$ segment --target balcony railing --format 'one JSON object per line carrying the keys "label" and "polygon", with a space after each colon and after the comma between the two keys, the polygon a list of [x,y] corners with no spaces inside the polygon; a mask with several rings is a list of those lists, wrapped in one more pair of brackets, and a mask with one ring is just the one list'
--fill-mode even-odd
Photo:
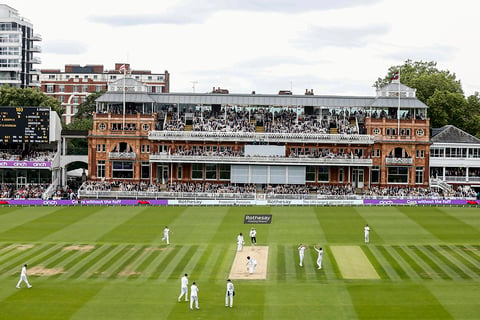
{"label": "balcony railing", "polygon": [[186,140],[193,141],[227,141],[250,142],[264,143],[269,142],[293,142],[316,143],[329,143],[352,144],[374,144],[374,137],[371,135],[345,134],[330,134],[308,133],[265,133],[243,132],[224,132],[186,131],[150,131],[148,135],[150,140],[171,140],[182,141]]}
{"label": "balcony railing", "polygon": [[109,152],[109,159],[123,159],[132,160],[136,159],[137,155],[135,152]]}
{"label": "balcony railing", "polygon": [[331,157],[312,158],[310,157],[283,157],[261,156],[201,156],[179,155],[172,155],[164,153],[159,154],[154,154],[150,155],[150,162],[183,163],[187,162],[192,163],[207,163],[240,164],[262,164],[266,165],[270,164],[281,165],[322,165],[320,164],[339,166],[371,166],[373,163],[372,159],[353,158]]}
{"label": "balcony railing", "polygon": [[411,158],[386,158],[385,160],[387,165],[412,165],[413,163],[413,159]]}

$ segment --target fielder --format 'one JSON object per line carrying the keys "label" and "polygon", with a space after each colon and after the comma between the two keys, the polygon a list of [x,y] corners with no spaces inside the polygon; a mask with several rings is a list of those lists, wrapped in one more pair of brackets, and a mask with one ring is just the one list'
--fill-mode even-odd
{"label": "fielder", "polygon": [[237,237],[237,251],[242,251],[244,243],[244,238],[242,233],[238,233],[240,234]]}
{"label": "fielder", "polygon": [[188,298],[188,275],[186,272],[183,277],[181,279],[181,292],[178,298],[178,302],[180,302],[183,295],[185,295],[185,301],[189,301]]}
{"label": "fielder", "polygon": [[252,274],[254,273],[257,263],[256,259],[252,257],[248,256],[247,257],[247,270],[249,270],[249,273]]}
{"label": "fielder", "polygon": [[323,254],[323,250],[322,247],[319,246],[318,249],[315,245],[314,248],[318,253],[317,261],[318,269],[322,269]]}
{"label": "fielder", "polygon": [[252,245],[255,246],[256,244],[256,232],[255,228],[252,227],[250,231],[250,237]]}
{"label": "fielder", "polygon": [[17,289],[19,289],[22,281],[26,283],[28,288],[30,288],[33,286],[29,284],[27,276],[27,264],[24,264],[24,265],[21,270],[21,273],[20,278],[16,286]]}
{"label": "fielder", "polygon": [[306,249],[308,248],[305,245],[301,244],[300,245],[298,248],[299,256],[300,260],[300,264],[299,262],[300,267],[303,267],[304,254]]}
{"label": "fielder", "polygon": [[167,245],[169,245],[170,244],[169,239],[169,234],[170,230],[167,225],[166,227],[165,225],[165,228],[163,232],[163,236],[162,241],[166,241]]}
{"label": "fielder", "polygon": [[234,286],[230,279],[228,279],[227,282],[226,291],[225,302],[225,306],[228,307],[228,306],[233,307],[234,288]]}
{"label": "fielder", "polygon": [[369,238],[370,228],[367,223],[364,228],[364,234],[365,244],[368,244],[369,242]]}
{"label": "fielder", "polygon": [[190,309],[193,310],[193,304],[195,301],[195,308],[199,310],[198,294],[199,289],[195,282],[193,282],[191,287],[190,290],[191,290],[190,297]]}

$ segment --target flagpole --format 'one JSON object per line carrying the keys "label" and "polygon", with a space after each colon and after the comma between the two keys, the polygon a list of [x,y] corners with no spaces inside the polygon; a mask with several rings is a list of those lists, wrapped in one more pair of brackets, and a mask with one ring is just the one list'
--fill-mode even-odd
{"label": "flagpole", "polygon": [[124,64],[123,72],[124,70],[123,87],[123,124],[122,131],[125,131],[125,121],[126,103],[126,90],[125,86],[126,86],[125,82],[126,74],[126,67]]}
{"label": "flagpole", "polygon": [[400,110],[401,100],[400,81],[400,72],[401,68],[399,68],[398,75],[398,107],[397,114],[398,124],[397,135],[399,138],[399,139],[401,138],[400,133]]}

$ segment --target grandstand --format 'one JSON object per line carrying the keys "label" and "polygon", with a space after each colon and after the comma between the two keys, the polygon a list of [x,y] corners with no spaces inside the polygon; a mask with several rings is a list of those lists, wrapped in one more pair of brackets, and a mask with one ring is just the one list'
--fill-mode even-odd
{"label": "grandstand", "polygon": [[89,180],[111,183],[117,182],[144,183],[155,187],[155,192],[167,192],[171,185],[197,184],[247,186],[257,194],[268,194],[268,190],[304,190],[303,194],[316,195],[316,190],[330,186],[352,190],[352,195],[360,195],[372,188],[429,188],[429,120],[426,116],[427,106],[415,97],[415,90],[400,84],[391,84],[378,91],[375,96],[318,96],[309,91],[304,95],[279,95],[213,93],[149,93],[142,83],[129,79],[127,89],[117,85],[97,99],[93,130],[89,133]]}

